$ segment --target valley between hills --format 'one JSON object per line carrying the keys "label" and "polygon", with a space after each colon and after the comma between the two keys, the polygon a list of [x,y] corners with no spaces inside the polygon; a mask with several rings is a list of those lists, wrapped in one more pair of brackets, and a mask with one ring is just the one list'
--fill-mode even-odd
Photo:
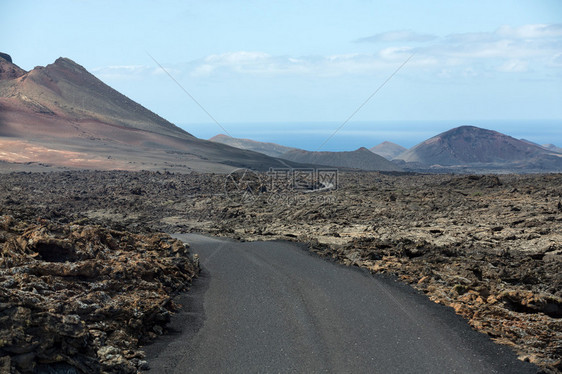
{"label": "valley between hills", "polygon": [[[562,372],[562,154],[557,147],[542,146],[485,129],[465,126],[439,134],[406,151],[389,143],[372,151],[365,148],[349,152],[312,152],[240,139],[200,140],[109,87],[72,60],[60,57],[52,64],[26,72],[13,63],[9,55],[0,54],[0,368],[1,372],[135,373],[149,369],[143,347],[169,331],[169,322],[180,308],[177,296],[187,292],[203,266],[188,246],[168,235],[172,233],[203,233],[246,241],[281,240],[303,243],[309,252],[331,261],[399,279],[438,304],[451,308],[475,329],[516,352],[520,360],[533,363],[549,374]],[[294,188],[295,179],[274,187],[271,183],[271,170],[295,171],[326,167],[337,171],[337,180],[303,189]],[[241,174],[228,174],[238,168],[248,171]]]}

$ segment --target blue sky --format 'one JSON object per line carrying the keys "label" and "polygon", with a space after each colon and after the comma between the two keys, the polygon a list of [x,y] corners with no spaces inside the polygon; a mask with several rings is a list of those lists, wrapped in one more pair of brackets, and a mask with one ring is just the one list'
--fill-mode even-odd
{"label": "blue sky", "polygon": [[[379,123],[394,121],[451,121],[451,125],[489,120],[560,120],[562,126],[562,1],[545,1],[371,1],[365,0],[323,1],[236,1],[216,0],[194,1],[20,1],[0,2],[0,21],[4,29],[0,50],[12,55],[15,63],[25,69],[51,63],[60,56],[68,57],[81,64],[103,81],[167,119],[203,137],[223,131],[164,74],[146,52],[158,60],[234,137],[243,133],[241,124],[254,124],[280,132],[284,123],[341,123],[413,53],[413,58],[354,116],[353,121]],[[562,142],[559,134],[550,136],[551,126],[536,126],[537,137]],[[509,121],[494,129],[510,133]],[[389,134],[393,128],[379,129]],[[341,133],[354,130],[346,126]]]}

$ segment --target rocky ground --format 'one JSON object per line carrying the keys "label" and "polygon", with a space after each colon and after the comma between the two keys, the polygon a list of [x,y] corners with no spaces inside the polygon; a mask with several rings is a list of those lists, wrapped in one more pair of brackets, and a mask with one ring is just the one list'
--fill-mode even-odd
{"label": "rocky ground", "polygon": [[227,176],[214,174],[181,174],[138,172],[64,172],[59,173],[15,173],[0,175],[0,214],[31,222],[40,218],[58,224],[102,225],[117,231],[128,231],[148,235],[152,232],[200,231],[247,240],[281,239],[305,242],[317,253],[348,265],[396,275],[437,302],[452,307],[474,327],[501,343],[512,346],[522,358],[539,364],[548,372],[562,372],[562,174],[542,175],[463,176],[447,175],[385,175],[378,173],[340,173],[337,190],[297,191],[288,186],[272,188],[268,175],[252,175],[242,189],[233,188]]}
{"label": "rocky ground", "polygon": [[186,289],[198,271],[198,265],[190,260],[188,248],[182,243],[164,234],[143,235],[78,224],[58,224],[46,219],[39,219],[31,223],[16,220],[9,216],[0,216],[0,373],[134,373],[148,367],[141,345],[162,334],[171,315],[177,308],[172,299],[175,294]]}

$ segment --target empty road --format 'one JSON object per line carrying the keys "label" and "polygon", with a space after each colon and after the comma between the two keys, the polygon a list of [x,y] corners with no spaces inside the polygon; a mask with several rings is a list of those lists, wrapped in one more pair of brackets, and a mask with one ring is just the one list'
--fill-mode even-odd
{"label": "empty road", "polygon": [[191,234],[176,236],[191,244],[193,252],[199,254],[203,272],[183,301],[185,307],[174,319],[172,325],[176,332],[162,338],[147,348],[150,373],[512,373],[537,373],[537,368],[530,364],[519,361],[509,349],[495,344],[482,334],[475,332],[450,309],[431,302],[408,287],[385,277],[374,277],[360,270],[331,263],[308,253],[294,244],[282,242],[263,242],[245,243]]}

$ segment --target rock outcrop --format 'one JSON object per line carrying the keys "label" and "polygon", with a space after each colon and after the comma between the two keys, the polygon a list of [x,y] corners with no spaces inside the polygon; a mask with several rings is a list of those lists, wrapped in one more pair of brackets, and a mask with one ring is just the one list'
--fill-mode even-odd
{"label": "rock outcrop", "polygon": [[15,79],[20,77],[26,74],[25,70],[22,69],[18,66],[13,63],[10,55],[0,52],[0,80],[4,80]]}
{"label": "rock outcrop", "polygon": [[8,54],[0,52],[0,58],[5,60],[11,63],[13,62],[11,56]]}
{"label": "rock outcrop", "polygon": [[190,259],[188,249],[183,243],[164,234],[142,235],[77,224],[60,225],[44,220],[32,225],[16,220],[9,216],[0,216],[0,372],[6,373],[56,372],[73,373],[134,373],[148,366],[139,346],[162,334],[171,315],[178,307],[172,300],[173,295],[186,289],[198,272],[198,265]]}

